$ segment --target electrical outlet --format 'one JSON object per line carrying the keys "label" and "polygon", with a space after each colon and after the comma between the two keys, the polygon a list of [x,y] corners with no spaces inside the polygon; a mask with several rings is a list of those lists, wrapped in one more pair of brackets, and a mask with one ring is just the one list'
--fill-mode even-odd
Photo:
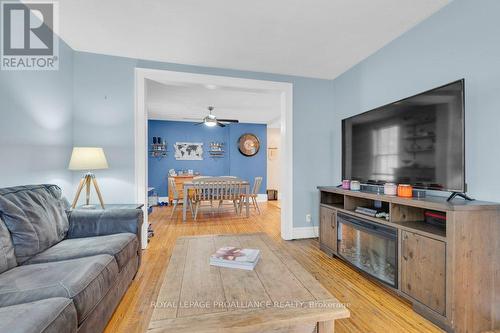
{"label": "electrical outlet", "polygon": [[311,223],[312,221],[311,214],[306,214],[306,221],[307,223]]}

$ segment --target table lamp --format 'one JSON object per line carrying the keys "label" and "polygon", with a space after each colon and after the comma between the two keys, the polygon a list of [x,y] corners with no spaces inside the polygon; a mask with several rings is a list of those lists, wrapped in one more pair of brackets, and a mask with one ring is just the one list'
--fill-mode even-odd
{"label": "table lamp", "polygon": [[108,165],[103,149],[98,147],[74,147],[72,153],[68,169],[71,170],[83,170],[88,171],[82,178],[79,184],[72,204],[72,208],[75,208],[84,185],[86,188],[86,204],[83,208],[88,208],[92,207],[90,204],[90,197],[91,183],[94,186],[101,206],[104,210],[104,204],[100,190],[95,176],[90,170],[107,169]]}

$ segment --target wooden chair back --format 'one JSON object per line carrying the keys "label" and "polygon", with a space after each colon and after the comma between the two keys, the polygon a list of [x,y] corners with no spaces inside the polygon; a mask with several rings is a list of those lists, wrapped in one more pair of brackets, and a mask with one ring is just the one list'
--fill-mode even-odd
{"label": "wooden chair back", "polygon": [[241,181],[229,180],[225,180],[224,183],[223,191],[223,195],[221,199],[219,200],[231,200],[229,201],[239,200],[239,199],[241,195],[244,191],[243,185],[242,185]]}
{"label": "wooden chair back", "polygon": [[254,184],[252,189],[251,194],[256,195],[258,194],[262,183],[263,177],[255,177]]}
{"label": "wooden chair back", "polygon": [[194,197],[194,201],[209,201],[232,200],[237,200],[244,191],[243,184],[239,181],[227,179],[217,178],[210,179],[193,179]]}
{"label": "wooden chair back", "polygon": [[172,192],[171,193],[173,194],[173,198],[170,199],[172,200],[178,200],[179,198],[179,194],[177,190],[175,179],[169,177],[168,180],[168,185]]}

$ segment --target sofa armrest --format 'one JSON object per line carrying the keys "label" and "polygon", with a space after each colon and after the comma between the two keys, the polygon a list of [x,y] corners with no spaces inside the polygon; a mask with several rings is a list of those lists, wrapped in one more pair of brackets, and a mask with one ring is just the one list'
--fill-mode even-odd
{"label": "sofa armrest", "polygon": [[68,212],[69,228],[67,238],[77,238],[99,236],[120,233],[132,233],[136,234],[140,242],[141,239],[141,228],[143,221],[143,213],[142,209],[111,209],[107,210],[73,210]]}

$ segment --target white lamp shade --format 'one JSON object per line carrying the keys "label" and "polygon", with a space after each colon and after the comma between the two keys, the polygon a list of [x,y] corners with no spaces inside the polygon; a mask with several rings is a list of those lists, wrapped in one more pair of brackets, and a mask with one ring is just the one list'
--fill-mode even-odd
{"label": "white lamp shade", "polygon": [[98,147],[74,147],[72,153],[68,169],[71,170],[87,170],[108,169],[108,164],[103,149]]}

